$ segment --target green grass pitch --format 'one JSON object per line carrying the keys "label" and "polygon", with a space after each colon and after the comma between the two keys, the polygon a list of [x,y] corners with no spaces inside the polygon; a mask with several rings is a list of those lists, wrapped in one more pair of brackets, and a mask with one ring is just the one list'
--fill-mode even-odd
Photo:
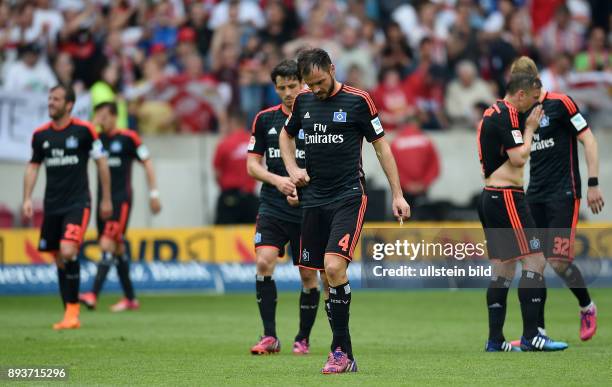
{"label": "green grass pitch", "polygon": [[[70,367],[68,383],[82,385],[251,385],[314,386],[326,383],[334,385],[513,385],[554,386],[565,385],[596,386],[609,385],[612,378],[612,289],[596,289],[591,292],[599,307],[599,330],[593,340],[582,344],[578,337],[578,314],[576,301],[568,290],[549,290],[547,309],[548,332],[553,338],[567,340],[571,347],[562,353],[483,353],[487,329],[484,290],[391,292],[354,291],[351,309],[351,331],[355,355],[360,369],[357,374],[323,375],[319,373],[328,352],[331,333],[322,306],[311,338],[312,353],[304,358],[291,355],[292,340],[297,330],[298,292],[280,292],[277,314],[278,333],[282,343],[282,351],[278,355],[259,357],[251,356],[248,350],[258,337],[261,330],[254,294],[209,295],[201,294],[141,295],[141,311],[112,314],[107,307],[118,298],[116,294],[105,294],[96,312],[82,311],[82,328],[75,331],[54,332],[50,325],[61,317],[58,296],[36,296],[0,297],[0,366],[40,366],[61,365]],[[508,338],[519,337],[521,326],[516,290],[512,290],[505,333]]]}

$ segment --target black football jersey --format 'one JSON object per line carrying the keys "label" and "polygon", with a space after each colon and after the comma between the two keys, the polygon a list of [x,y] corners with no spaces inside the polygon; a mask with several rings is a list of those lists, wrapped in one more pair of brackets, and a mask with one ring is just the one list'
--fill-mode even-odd
{"label": "black football jersey", "polygon": [[[127,129],[117,130],[110,133],[100,133],[100,139],[108,158],[108,163],[111,175],[111,182],[112,198],[113,202],[130,202],[132,198],[132,187],[131,180],[133,160],[142,161],[149,159],[149,151],[135,131]],[[101,188],[99,183],[98,196],[98,201],[101,201]]]}
{"label": "black football jersey", "polygon": [[515,147],[523,145],[524,120],[524,116],[519,114],[515,107],[506,101],[500,100],[484,111],[482,119],[479,124],[477,132],[477,141],[479,158],[484,176],[486,179],[496,170],[504,164],[509,158],[507,151]]}
{"label": "black football jersey", "polygon": [[46,214],[54,214],[66,212],[74,208],[81,208],[90,207],[91,203],[87,167],[90,156],[96,159],[104,156],[102,145],[92,124],[73,117],[66,127],[58,128],[51,121],[35,130],[32,139],[32,156],[30,162],[40,164],[44,163],[46,172],[46,182],[44,204],[44,210]]}
{"label": "black football jersey", "polygon": [[530,176],[527,194],[529,202],[543,202],[553,199],[561,199],[565,198],[576,199],[581,197],[581,183],[577,147],[577,137],[589,129],[587,122],[572,99],[568,95],[546,92],[542,102],[544,115],[534,136],[531,148]]}
{"label": "black football jersey", "polygon": [[[257,114],[252,125],[252,135],[248,150],[249,153],[257,154],[265,157],[267,167],[270,172],[280,176],[288,176],[287,172],[280,154],[279,141],[279,135],[282,128],[287,119],[288,115],[283,109],[281,104],[262,111]],[[288,221],[297,223],[301,222],[301,218],[302,210],[289,205],[284,194],[279,191],[275,186],[264,182],[261,187],[259,214],[264,214],[273,216]],[[301,130],[296,142],[296,159],[299,167],[304,168],[305,164],[305,156],[303,134]]]}
{"label": "black football jersey", "polygon": [[338,92],[323,100],[318,99],[311,91],[305,91],[299,94],[294,103],[291,115],[288,119],[284,128],[290,136],[297,137],[303,130],[306,158],[306,168],[310,181],[303,191],[301,199],[304,207],[316,207],[353,196],[365,194],[365,178],[362,166],[362,143],[364,138],[369,142],[373,142],[384,136],[384,131],[375,106],[368,93],[343,84]]}

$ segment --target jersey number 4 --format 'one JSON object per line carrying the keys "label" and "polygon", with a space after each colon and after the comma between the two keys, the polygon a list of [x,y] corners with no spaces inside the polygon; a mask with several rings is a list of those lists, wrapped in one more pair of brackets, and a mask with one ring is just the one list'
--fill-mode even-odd
{"label": "jersey number 4", "polygon": [[349,247],[350,234],[348,233],[342,237],[338,243],[338,247],[339,245],[342,249],[342,251],[347,252]]}

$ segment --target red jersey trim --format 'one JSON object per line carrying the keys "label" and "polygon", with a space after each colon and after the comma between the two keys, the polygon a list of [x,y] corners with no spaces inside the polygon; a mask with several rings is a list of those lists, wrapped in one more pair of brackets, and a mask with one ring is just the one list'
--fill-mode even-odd
{"label": "red jersey trim", "polygon": [[72,123],[82,126],[86,127],[89,131],[92,136],[93,139],[96,140],[99,138],[98,134],[94,126],[94,125],[89,122],[72,117]]}
{"label": "red jersey trim", "polygon": [[370,112],[372,116],[378,113],[375,105],[372,99],[368,93],[362,90],[348,86],[345,86],[344,89],[347,93],[360,96],[361,97],[365,100],[368,105]]}
{"label": "red jersey trim", "polygon": [[265,113],[275,111],[281,109],[282,109],[282,104],[281,104],[262,110],[257,113],[252,123],[252,134],[256,134],[255,133],[256,124],[260,116]]}
{"label": "red jersey trim", "polygon": [[138,133],[130,129],[123,129],[118,132],[118,134],[123,134],[131,139],[134,143],[137,148],[141,145],[142,145],[142,141]]}
{"label": "red jersey trim", "polygon": [[508,108],[512,126],[514,128],[519,128],[519,124],[518,113],[517,109],[511,104],[508,101],[504,100],[503,101],[507,108]]}
{"label": "red jersey trim", "polygon": [[564,105],[568,112],[570,116],[572,116],[578,112],[578,109],[576,105],[571,99],[569,96],[563,94],[557,93],[547,93],[546,95],[546,99],[551,99],[560,100]]}

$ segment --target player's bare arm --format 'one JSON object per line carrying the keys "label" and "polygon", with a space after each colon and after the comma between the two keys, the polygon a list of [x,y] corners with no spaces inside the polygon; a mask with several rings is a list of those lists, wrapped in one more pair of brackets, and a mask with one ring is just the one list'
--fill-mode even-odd
{"label": "player's bare arm", "polygon": [[292,183],[298,187],[302,187],[308,184],[310,180],[306,170],[298,167],[295,157],[296,149],[295,138],[290,137],[284,128],[282,129],[279,135],[279,145],[282,158]]}
{"label": "player's bare arm", "polygon": [[107,161],[106,157],[100,157],[95,160],[97,167],[101,185],[102,189],[102,199],[100,205],[100,214],[103,219],[107,219],[111,217],[113,211],[111,197],[111,181],[110,172]]}
{"label": "player's bare arm", "polygon": [[515,167],[520,168],[525,165],[531,152],[531,147],[533,135],[539,126],[539,123],[544,113],[541,105],[539,105],[534,108],[526,119],[525,130],[523,136],[523,145],[510,149],[507,152],[511,164]]}
{"label": "player's bare arm", "polygon": [[249,153],[247,157],[247,171],[249,175],[257,180],[274,186],[282,193],[287,196],[290,196],[295,190],[296,186],[291,180],[291,178],[278,175],[268,171],[262,164],[262,156],[257,154]]}
{"label": "player's bare arm", "polygon": [[389,145],[385,139],[381,138],[373,143],[374,148],[380,164],[384,171],[388,180],[392,194],[393,202],[392,200],[393,215],[399,220],[407,220],[410,216],[410,208],[403,196],[399,179],[398,170]]}
{"label": "player's bare arm", "polygon": [[31,197],[34,188],[37,180],[40,164],[34,163],[28,163],[25,173],[24,178],[23,202],[22,207],[22,212],[25,217],[29,219],[33,216],[33,207]]}
{"label": "player's bare arm", "polygon": [[[586,130],[578,136],[578,140],[584,145],[585,155],[587,165],[589,181],[594,178],[596,180],[599,174],[599,166],[598,145],[596,139],[591,130]],[[603,196],[598,184],[594,185],[589,184],[587,191],[587,202],[589,207],[594,214],[598,214],[604,208],[604,201]]]}
{"label": "player's bare arm", "polygon": [[145,170],[146,178],[149,190],[149,201],[150,209],[153,214],[158,214],[161,210],[161,205],[159,191],[158,192],[156,177],[152,161],[149,159],[143,161],[143,166]]}

